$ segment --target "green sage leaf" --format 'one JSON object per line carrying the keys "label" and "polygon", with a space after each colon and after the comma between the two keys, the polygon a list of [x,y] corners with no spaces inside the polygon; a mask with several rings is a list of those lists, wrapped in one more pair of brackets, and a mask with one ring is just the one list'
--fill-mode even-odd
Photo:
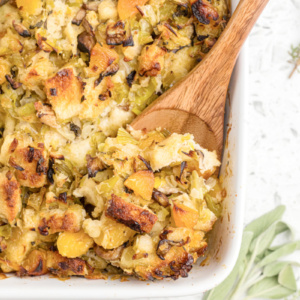
{"label": "green sage leaf", "polygon": [[265,250],[269,248],[275,237],[275,235],[277,224],[279,222],[275,222],[268,228],[263,232],[255,239],[252,242],[249,249],[251,253],[255,250],[255,254],[258,255],[262,254]]}
{"label": "green sage leaf", "polygon": [[263,215],[246,226],[245,231],[249,231],[253,232],[253,239],[257,237],[263,232],[269,228],[273,223],[280,220],[285,210],[285,206],[281,205],[282,206],[279,206],[273,210]]}
{"label": "green sage leaf", "polygon": [[300,242],[298,241],[294,242],[292,242],[281,246],[271,253],[263,258],[257,265],[258,267],[262,267],[267,265],[275,261],[281,257],[284,256],[286,256],[292,253],[300,247]]}
{"label": "green sage leaf", "polygon": [[294,234],[293,229],[286,223],[282,221],[279,221],[277,224],[276,230],[275,234],[277,235],[286,231],[287,231],[291,232],[292,236],[293,239]]}
{"label": "green sage leaf", "polygon": [[283,268],[289,264],[289,262],[283,261],[278,261],[280,262],[274,261],[276,262],[271,263],[264,267],[263,274],[264,276],[268,277],[272,277],[278,275]]}
{"label": "green sage leaf", "polygon": [[245,231],[243,235],[243,237],[240,252],[236,263],[232,271],[226,279],[218,286],[205,294],[203,300],[220,300],[220,299],[224,300],[226,299],[228,294],[231,290],[236,282],[237,276],[240,271],[240,267],[244,260],[249,249],[250,244],[252,240],[253,234],[254,233],[250,232]]}
{"label": "green sage leaf", "polygon": [[278,283],[277,276],[272,276],[274,277],[267,277],[261,280],[255,284],[250,288],[249,289],[247,294],[250,296],[260,298],[279,299],[283,299],[281,298],[286,297],[294,293],[296,291],[287,288]]}
{"label": "green sage leaf", "polygon": [[294,291],[297,291],[297,285],[294,273],[292,268],[291,265],[286,265],[280,272],[278,276],[278,281],[281,285]]}

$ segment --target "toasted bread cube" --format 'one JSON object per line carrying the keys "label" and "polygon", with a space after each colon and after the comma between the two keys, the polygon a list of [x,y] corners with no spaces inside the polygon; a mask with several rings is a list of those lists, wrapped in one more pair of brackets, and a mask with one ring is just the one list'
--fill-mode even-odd
{"label": "toasted bread cube", "polygon": [[12,233],[11,237],[7,240],[7,247],[5,251],[5,256],[7,260],[20,266],[21,264],[32,247],[32,242],[34,242],[35,241],[37,237],[37,233],[33,231],[26,230],[22,230],[18,227],[14,227],[13,229],[12,227]]}
{"label": "toasted bread cube", "polygon": [[151,200],[153,190],[155,181],[153,172],[149,170],[143,170],[135,173],[128,177],[124,183],[125,186],[130,189],[134,191],[135,194],[147,200]]}
{"label": "toasted bread cube", "polygon": [[49,59],[49,53],[44,53],[46,52],[42,51],[38,53],[32,58],[30,66],[23,71],[20,75],[20,82],[24,84],[27,87],[32,90],[35,90],[37,86],[43,85],[46,79],[50,76],[56,71],[56,67],[53,64]]}
{"label": "toasted bread cube", "polygon": [[57,123],[55,114],[52,108],[47,104],[43,103],[40,101],[34,103],[34,106],[36,110],[37,111],[36,116],[40,119],[41,123],[45,124],[53,128],[58,128],[59,126]]}
{"label": "toasted bread cube", "polygon": [[204,206],[203,206],[200,212],[200,217],[195,227],[195,229],[207,232],[211,230],[214,224],[217,220],[217,218],[215,214],[209,209],[208,209],[206,205]]}
{"label": "toasted bread cube", "polygon": [[116,51],[107,47],[103,47],[99,44],[97,43],[93,48],[91,52],[90,59],[90,61],[88,71],[89,76],[97,76],[101,73],[103,72],[118,59],[118,55]]}
{"label": "toasted bread cube", "polygon": [[18,7],[20,11],[28,14],[29,15],[36,15],[40,13],[42,8],[43,2],[42,0],[29,0],[31,1],[25,0],[16,0],[17,7]]}
{"label": "toasted bread cube", "polygon": [[148,210],[142,208],[134,204],[127,202],[121,198],[115,195],[112,195],[112,199],[109,200],[107,209],[105,213],[106,216],[114,219],[118,222],[123,224],[136,231],[140,233],[147,233],[151,232],[153,226],[157,220],[157,216]]}
{"label": "toasted bread cube", "polygon": [[63,231],[72,232],[77,232],[81,229],[81,225],[86,214],[84,209],[79,205],[72,205],[66,210],[56,209],[41,211],[40,216],[40,220],[38,230],[40,234],[46,236],[54,233]]}
{"label": "toasted bread cube", "polygon": [[57,252],[47,251],[47,269],[52,273],[60,277],[66,277],[75,275],[76,276],[83,276],[88,274],[87,266],[85,261],[79,258],[67,258],[62,256]]}
{"label": "toasted bread cube", "polygon": [[98,7],[99,19],[102,21],[106,21],[110,19],[112,20],[116,20],[118,16],[117,9],[117,3],[113,0],[102,0],[99,5]]}
{"label": "toasted bread cube", "polygon": [[21,209],[22,205],[21,200],[21,192],[20,185],[16,179],[12,172],[5,168],[0,171],[0,219],[7,220],[11,225],[19,213]]}
{"label": "toasted bread cube", "polygon": [[33,147],[29,146],[22,148],[18,146],[13,152],[10,157],[8,162],[10,166],[16,169],[15,173],[17,178],[21,185],[32,188],[38,188],[44,186],[47,182],[48,157],[43,144],[38,144],[38,147]]}
{"label": "toasted bread cube", "polygon": [[58,119],[62,121],[67,120],[79,114],[81,108],[82,88],[82,83],[76,76],[74,69],[69,67],[59,71],[56,75],[46,80],[45,86],[47,97],[51,104],[55,112]]}
{"label": "toasted bread cube", "polygon": [[[108,218],[103,214],[101,218],[101,225],[95,224],[99,226],[99,236],[94,238],[95,243],[100,246],[106,249],[113,249],[118,247],[122,245],[130,239],[136,232],[124,225],[112,219]],[[85,228],[85,230],[88,234],[92,235],[98,230],[90,226]],[[96,221],[91,221],[94,222]]]}
{"label": "toasted bread cube", "polygon": [[173,203],[172,214],[172,218],[174,222],[176,227],[184,227],[191,228],[191,229],[196,225],[199,218],[199,213],[198,211],[184,205],[180,203],[174,202]]}
{"label": "toasted bread cube", "polygon": [[147,0],[119,0],[118,3],[118,7],[117,5],[118,12],[120,19],[124,20],[131,17],[139,12],[138,11],[136,7],[137,6],[143,6],[149,1]]}
{"label": "toasted bread cube", "polygon": [[94,84],[94,78],[90,78],[85,81],[86,85],[84,91],[84,100],[81,104],[81,109],[79,114],[79,118],[83,120],[93,120],[97,118],[111,102],[110,94],[109,89],[109,85],[110,79],[106,76],[99,85],[95,87]]}
{"label": "toasted bread cube", "polygon": [[72,258],[79,257],[87,253],[88,250],[93,246],[94,242],[92,238],[82,230],[79,230],[81,231],[75,233],[71,232],[64,232],[60,234],[57,240],[57,247],[60,254],[65,257]]}
{"label": "toasted bread cube", "polygon": [[28,276],[26,275],[33,276],[40,276],[45,274],[48,273],[47,264],[47,254],[45,250],[40,249],[38,250],[35,249],[31,251],[23,262],[22,265],[23,269],[20,270],[20,276]]}
{"label": "toasted bread cube", "polygon": [[144,47],[140,56],[138,59],[139,63],[138,70],[140,76],[156,76],[161,73],[162,68],[163,70],[164,64],[164,56],[166,52],[165,50],[159,47],[155,44],[153,44],[149,46],[148,45]]}

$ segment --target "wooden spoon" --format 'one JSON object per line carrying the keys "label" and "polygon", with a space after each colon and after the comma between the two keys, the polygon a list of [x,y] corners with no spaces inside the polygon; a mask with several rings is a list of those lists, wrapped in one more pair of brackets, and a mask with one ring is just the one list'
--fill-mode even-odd
{"label": "wooden spoon", "polygon": [[188,75],[167,91],[155,101],[140,115],[131,124],[133,128],[139,130],[143,129],[152,130],[159,127],[167,129],[172,132],[182,133],[192,133],[199,144],[204,147],[210,150],[216,150],[220,158],[221,156],[223,145],[224,114],[227,91],[231,75],[239,52],[250,31],[269,0],[241,0],[224,31],[212,49],[206,56],[201,63],[196,66]]}

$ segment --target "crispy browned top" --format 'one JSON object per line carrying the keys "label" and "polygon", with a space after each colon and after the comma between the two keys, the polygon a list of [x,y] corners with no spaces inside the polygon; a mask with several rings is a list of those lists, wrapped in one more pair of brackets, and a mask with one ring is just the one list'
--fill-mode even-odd
{"label": "crispy browned top", "polygon": [[20,211],[21,207],[21,199],[20,195],[21,195],[20,185],[11,171],[5,171],[0,173],[0,216],[3,216],[11,225]]}
{"label": "crispy browned top", "polygon": [[127,202],[121,198],[113,194],[111,199],[108,204],[107,211],[106,209],[105,215],[116,220],[117,221],[131,228],[131,229],[141,233],[144,232],[149,233],[152,229],[153,226],[157,220],[157,216],[149,211],[131,203]]}

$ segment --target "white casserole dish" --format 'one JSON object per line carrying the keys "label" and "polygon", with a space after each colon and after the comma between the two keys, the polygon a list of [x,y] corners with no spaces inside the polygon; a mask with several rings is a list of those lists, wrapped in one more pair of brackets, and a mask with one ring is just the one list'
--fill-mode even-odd
{"label": "white casserole dish", "polygon": [[[188,278],[180,279],[176,281],[170,280],[150,282],[144,282],[133,279],[128,282],[96,280],[89,280],[81,278],[74,278],[64,281],[46,277],[38,278],[25,278],[21,279],[14,276],[0,282],[1,299],[90,299],[128,299],[148,297],[171,297],[193,295],[201,293],[214,287],[226,278],[234,266],[239,252],[243,228],[244,200],[245,183],[244,179],[245,161],[245,104],[247,100],[247,77],[248,71],[247,46],[244,46],[236,65],[230,85],[230,99],[227,104],[225,122],[228,126],[225,133],[227,137],[221,172],[224,177],[224,181],[227,192],[227,196],[224,202],[224,210],[223,219],[218,221],[215,225],[210,238],[210,246],[209,259],[205,266],[199,266],[199,261],[193,268]],[[232,9],[236,7],[238,0],[232,0]]]}

